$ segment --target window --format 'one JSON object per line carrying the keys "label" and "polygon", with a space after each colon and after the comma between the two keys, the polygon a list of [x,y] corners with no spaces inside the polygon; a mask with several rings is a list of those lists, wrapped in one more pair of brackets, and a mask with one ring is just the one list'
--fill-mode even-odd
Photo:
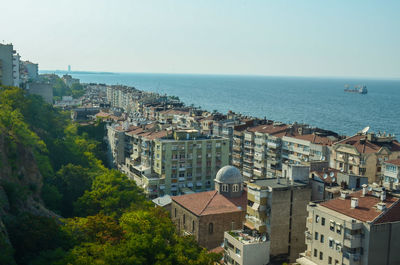
{"label": "window", "polygon": [[323,260],[323,252],[320,251],[319,254],[319,259],[322,260]]}
{"label": "window", "polygon": [[314,257],[317,257],[317,253],[318,253],[317,249],[314,249]]}
{"label": "window", "polygon": [[318,240],[318,232],[315,232],[315,238],[314,236],[315,240]]}
{"label": "window", "polygon": [[228,192],[228,185],[227,184],[223,184],[222,187],[222,191],[224,192]]}
{"label": "window", "polygon": [[335,260],[335,265],[338,265],[339,263],[339,261],[337,260]]}
{"label": "window", "polygon": [[325,224],[325,218],[323,216],[321,220],[321,225],[324,226]]}
{"label": "window", "polygon": [[235,250],[236,256],[237,254],[240,258],[241,254],[241,250],[237,248]]}
{"label": "window", "polygon": [[329,247],[333,249],[334,247],[334,242],[332,238],[329,238]]}
{"label": "window", "polygon": [[316,215],[316,219],[315,217],[316,223],[318,223],[320,218],[319,215]]}
{"label": "window", "polygon": [[193,219],[192,224],[192,232],[196,231],[195,230],[195,222]]}
{"label": "window", "polygon": [[324,243],[324,236],[322,233],[320,236],[320,242],[323,243]]}
{"label": "window", "polygon": [[175,207],[174,212],[174,216],[177,217],[177,209]]}
{"label": "window", "polygon": [[328,259],[328,264],[332,264],[332,257],[329,256]]}
{"label": "window", "polygon": [[335,222],[331,220],[330,223],[330,230],[333,231],[335,230]]}
{"label": "window", "polygon": [[233,187],[233,192],[238,192],[239,190],[239,185],[238,184],[234,184]]}
{"label": "window", "polygon": [[209,228],[208,226],[209,234],[211,234],[213,233],[213,223],[209,223]]}
{"label": "window", "polygon": [[339,235],[340,233],[341,235],[342,227],[341,225],[337,225],[336,227],[336,231]]}

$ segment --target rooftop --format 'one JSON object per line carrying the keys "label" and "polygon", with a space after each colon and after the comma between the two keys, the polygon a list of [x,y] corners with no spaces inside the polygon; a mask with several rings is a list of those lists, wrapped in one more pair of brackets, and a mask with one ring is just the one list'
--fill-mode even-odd
{"label": "rooftop", "polygon": [[335,141],[331,138],[333,137],[321,136],[314,134],[305,134],[303,135],[299,135],[289,136],[287,137],[292,137],[298,139],[308,141],[314,144],[325,145],[332,145]]}
{"label": "rooftop", "polygon": [[355,135],[347,138],[336,143],[337,144],[345,144],[350,145],[356,148],[359,153],[369,154],[370,153],[375,153],[379,151],[382,147],[386,147],[391,151],[400,151],[400,144],[397,140],[385,141],[379,141],[379,138],[372,136],[360,134]]}
{"label": "rooftop", "polygon": [[299,181],[293,181],[293,184],[289,179],[279,178],[268,178],[270,179],[254,180],[254,182],[250,182],[248,183],[248,187],[252,187],[264,189],[270,189],[268,188],[279,190],[279,189],[284,190],[289,188],[290,187],[302,187],[307,186],[307,184]]}
{"label": "rooftop", "polygon": [[172,200],[198,216],[202,216],[206,215],[227,213],[234,212],[240,212],[246,210],[247,200],[247,193],[248,192],[244,191],[241,197],[233,199],[232,198],[228,198],[214,190],[213,191],[209,191],[178,196],[173,196]]}
{"label": "rooftop", "polygon": [[385,161],[385,163],[390,164],[391,164],[395,165],[400,166],[400,158],[397,159]]}
{"label": "rooftop", "polygon": [[266,124],[264,125],[259,125],[254,127],[248,128],[248,131],[253,132],[265,133],[272,134],[284,131],[288,129],[289,127],[288,125],[284,124]]}
{"label": "rooftop", "polygon": [[[322,203],[319,205],[335,211],[342,214],[361,221],[366,222],[372,222],[376,223],[400,221],[400,209],[399,198],[394,197],[387,195],[385,200],[383,201],[386,205],[387,211],[383,212],[377,209],[377,204],[381,202],[380,198],[379,198],[371,194],[374,191],[368,191],[364,197],[362,194],[362,190],[350,194],[347,199],[340,198],[336,198]],[[351,198],[358,198],[358,207],[354,208],[351,208]]]}

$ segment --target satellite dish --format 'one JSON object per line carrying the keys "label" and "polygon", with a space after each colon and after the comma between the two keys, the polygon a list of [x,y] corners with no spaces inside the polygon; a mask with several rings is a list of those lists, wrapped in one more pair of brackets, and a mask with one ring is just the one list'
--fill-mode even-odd
{"label": "satellite dish", "polygon": [[332,181],[335,182],[336,180],[335,176],[334,178],[333,176]]}
{"label": "satellite dish", "polygon": [[368,190],[371,191],[372,191],[372,187],[369,187]]}
{"label": "satellite dish", "polygon": [[329,176],[325,173],[324,175],[323,175],[324,180],[325,179]]}
{"label": "satellite dish", "polygon": [[262,242],[265,242],[266,240],[266,236],[264,234],[262,237]]}
{"label": "satellite dish", "polygon": [[334,177],[334,172],[331,172],[330,175],[330,177]]}
{"label": "satellite dish", "polygon": [[365,134],[369,131],[370,127],[368,126],[364,128],[361,132],[363,134]]}

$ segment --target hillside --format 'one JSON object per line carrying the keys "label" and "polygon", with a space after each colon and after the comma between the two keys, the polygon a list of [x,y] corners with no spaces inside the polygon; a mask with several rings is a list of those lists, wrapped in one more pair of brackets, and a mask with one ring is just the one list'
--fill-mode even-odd
{"label": "hillside", "polygon": [[104,157],[103,145],[96,140],[100,132],[105,132],[102,122],[92,126],[82,127],[70,122],[68,113],[64,113],[43,102],[40,97],[28,95],[21,89],[2,87],[0,91],[0,250],[0,264],[210,264],[219,257],[206,252],[190,237],[181,237],[176,234],[174,226],[164,210],[155,208],[146,200],[141,190],[124,175],[117,171],[106,168],[100,158]]}

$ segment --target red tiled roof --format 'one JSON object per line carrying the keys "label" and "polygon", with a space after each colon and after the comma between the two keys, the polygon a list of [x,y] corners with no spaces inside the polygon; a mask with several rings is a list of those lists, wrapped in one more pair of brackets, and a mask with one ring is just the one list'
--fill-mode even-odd
{"label": "red tiled roof", "polygon": [[[345,144],[354,146],[357,150],[358,152],[367,154],[370,153],[375,153],[379,151],[382,147],[386,146],[389,150],[394,151],[400,151],[400,143],[395,140],[389,143],[383,143],[379,144],[374,142],[369,141],[365,135],[355,135],[340,141],[336,143],[339,144]],[[364,141],[360,140],[364,139]]]}
{"label": "red tiled roof", "polygon": [[[337,198],[321,203],[320,205],[345,215],[364,222],[368,221],[372,222],[376,219],[385,217],[383,220],[400,221],[400,215],[396,215],[395,212],[391,213],[394,210],[397,212],[400,211],[396,205],[396,209],[391,209],[390,207],[399,202],[399,198],[397,198],[387,195],[385,202],[386,204],[387,212],[382,215],[382,212],[375,207],[380,202],[380,198],[373,196],[369,194],[363,197],[362,195],[362,191],[351,193],[348,199]],[[358,198],[358,208],[351,208],[351,198]],[[387,217],[384,215],[388,215]]]}
{"label": "red tiled roof", "polygon": [[224,248],[220,246],[217,247],[208,251],[211,253],[217,253],[218,254],[224,252]]}
{"label": "red tiled roof", "polygon": [[280,132],[285,131],[287,130],[289,126],[285,124],[283,125],[275,125],[269,124],[267,125],[259,125],[254,127],[248,128],[248,131],[253,132],[266,133],[271,134]]}
{"label": "red tiled roof", "polygon": [[385,163],[391,164],[395,165],[400,166],[400,158],[397,159],[385,161]]}
{"label": "red tiled roof", "polygon": [[148,135],[144,137],[147,138],[145,139],[152,140],[164,137],[168,135],[168,132],[164,130],[164,131],[152,132]]}
{"label": "red tiled roof", "polygon": [[294,138],[308,141],[314,144],[325,145],[331,145],[335,142],[331,139],[332,138],[319,136],[315,134],[307,134],[303,135],[300,135],[290,136]]}
{"label": "red tiled roof", "polygon": [[[243,202],[247,203],[247,193],[245,190],[240,198],[228,198],[214,190],[215,191],[209,191],[178,196],[173,196],[172,199],[174,201],[198,216],[205,215],[244,211],[246,203],[243,206]],[[240,210],[238,206],[242,207]]]}

